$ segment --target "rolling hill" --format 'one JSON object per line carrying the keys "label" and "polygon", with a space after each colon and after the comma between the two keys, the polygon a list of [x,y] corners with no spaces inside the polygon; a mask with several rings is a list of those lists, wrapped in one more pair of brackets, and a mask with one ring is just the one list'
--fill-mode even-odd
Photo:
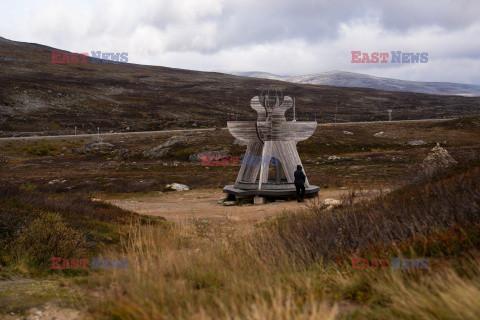
{"label": "rolling hill", "polygon": [[[349,88],[268,80],[227,74],[124,63],[92,63],[94,59],[88,58],[88,63],[72,63],[66,64],[52,63],[51,51],[56,49],[38,44],[18,42],[0,38],[0,136],[24,135],[28,133],[43,134],[71,134],[76,126],[79,133],[94,133],[99,127],[101,132],[142,131],[182,128],[225,126],[226,121],[234,119],[243,120],[254,119],[256,113],[249,107],[249,101],[265,84],[274,84],[282,88],[285,94],[296,98],[297,119],[324,122],[333,122],[336,101],[338,101],[338,121],[371,121],[388,119],[387,109],[393,109],[393,119],[408,119],[439,118],[480,113],[480,98],[474,97],[449,96],[402,92],[382,91],[366,88]],[[288,111],[287,118],[292,119],[292,111]]]}

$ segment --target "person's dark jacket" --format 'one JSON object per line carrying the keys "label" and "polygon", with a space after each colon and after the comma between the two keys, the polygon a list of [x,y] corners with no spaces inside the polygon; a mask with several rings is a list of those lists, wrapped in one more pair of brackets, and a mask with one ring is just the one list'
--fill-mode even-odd
{"label": "person's dark jacket", "polygon": [[297,167],[297,169],[294,173],[294,185],[299,186],[304,186],[306,177],[302,170],[302,168],[299,164]]}

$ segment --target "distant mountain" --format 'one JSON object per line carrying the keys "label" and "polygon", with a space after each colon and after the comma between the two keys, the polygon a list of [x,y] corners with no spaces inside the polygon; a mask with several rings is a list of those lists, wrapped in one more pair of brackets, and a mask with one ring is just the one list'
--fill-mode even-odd
{"label": "distant mountain", "polygon": [[473,85],[457,83],[443,82],[432,82],[410,81],[378,77],[357,73],[338,71],[331,71],[312,75],[292,76],[283,76],[262,72],[235,72],[234,75],[285,81],[302,84],[326,85],[340,87],[359,87],[370,88],[380,90],[410,92],[444,95],[480,96],[480,85]]}

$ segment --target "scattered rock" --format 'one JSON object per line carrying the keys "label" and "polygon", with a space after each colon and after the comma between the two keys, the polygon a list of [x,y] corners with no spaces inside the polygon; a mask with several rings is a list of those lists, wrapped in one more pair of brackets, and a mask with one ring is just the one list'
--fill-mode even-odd
{"label": "scattered rock", "polygon": [[328,160],[339,160],[340,158],[340,157],[333,155],[331,156],[330,157],[329,155]]}
{"label": "scattered rock", "polygon": [[409,141],[407,144],[411,146],[418,146],[425,145],[428,143],[422,140],[415,140],[413,141]]}
{"label": "scattered rock", "polygon": [[170,138],[167,141],[160,145],[163,147],[171,147],[179,144],[184,143],[187,141],[185,137],[186,136],[174,136]]}
{"label": "scattered rock", "polygon": [[226,153],[221,151],[214,151],[206,150],[202,150],[202,151],[195,153],[189,156],[189,161],[195,162],[198,161],[202,161],[202,156],[203,154],[207,154],[210,155],[210,161],[214,160],[212,158],[212,157],[216,157],[219,159],[224,156],[226,155]]}
{"label": "scattered rock", "polygon": [[127,149],[117,149],[112,152],[113,153],[117,155],[114,158],[114,160],[120,160],[122,159],[127,155],[128,151]]}
{"label": "scattered rock", "polygon": [[449,167],[457,163],[449,153],[437,143],[437,144],[423,161],[422,165],[422,170],[426,175],[431,176],[438,172],[444,170]]}
{"label": "scattered rock", "polygon": [[375,137],[379,137],[384,135],[384,132],[382,131],[380,132],[378,132],[374,134]]}
{"label": "scattered rock", "polygon": [[233,145],[242,146],[246,146],[247,144],[247,143],[239,139],[235,138],[234,143],[233,141]]}
{"label": "scattered rock", "polygon": [[173,184],[167,184],[163,190],[161,191],[185,191],[190,190],[189,187],[183,184],[175,183],[171,183]]}
{"label": "scattered rock", "polygon": [[225,197],[223,197],[218,200],[218,204],[223,204],[223,202],[224,202],[228,199]]}
{"label": "scattered rock", "polygon": [[323,203],[324,205],[329,206],[337,206],[341,205],[341,201],[339,200],[328,198],[323,201]]}
{"label": "scattered rock", "polygon": [[346,135],[353,135],[353,133],[349,131],[343,131],[343,134]]}
{"label": "scattered rock", "polygon": [[102,141],[94,141],[92,142],[86,143],[83,147],[83,151],[86,153],[93,152],[97,153],[98,152],[105,152],[109,151],[114,147],[112,144]]}
{"label": "scattered rock", "polygon": [[49,185],[55,184],[58,184],[67,182],[67,180],[63,179],[61,180],[59,179],[55,179],[48,182]]}
{"label": "scattered rock", "polygon": [[224,201],[223,204],[225,206],[232,206],[236,204],[236,202],[234,201]]}

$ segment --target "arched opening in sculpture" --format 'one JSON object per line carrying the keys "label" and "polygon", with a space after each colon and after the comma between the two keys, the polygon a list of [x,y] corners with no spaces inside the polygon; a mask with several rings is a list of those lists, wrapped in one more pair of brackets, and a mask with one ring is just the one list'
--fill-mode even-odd
{"label": "arched opening in sculpture", "polygon": [[287,181],[286,176],[284,172],[282,164],[278,158],[274,157],[273,156],[270,160],[269,165],[268,176],[268,180],[266,180],[270,183],[278,183],[285,182]]}

